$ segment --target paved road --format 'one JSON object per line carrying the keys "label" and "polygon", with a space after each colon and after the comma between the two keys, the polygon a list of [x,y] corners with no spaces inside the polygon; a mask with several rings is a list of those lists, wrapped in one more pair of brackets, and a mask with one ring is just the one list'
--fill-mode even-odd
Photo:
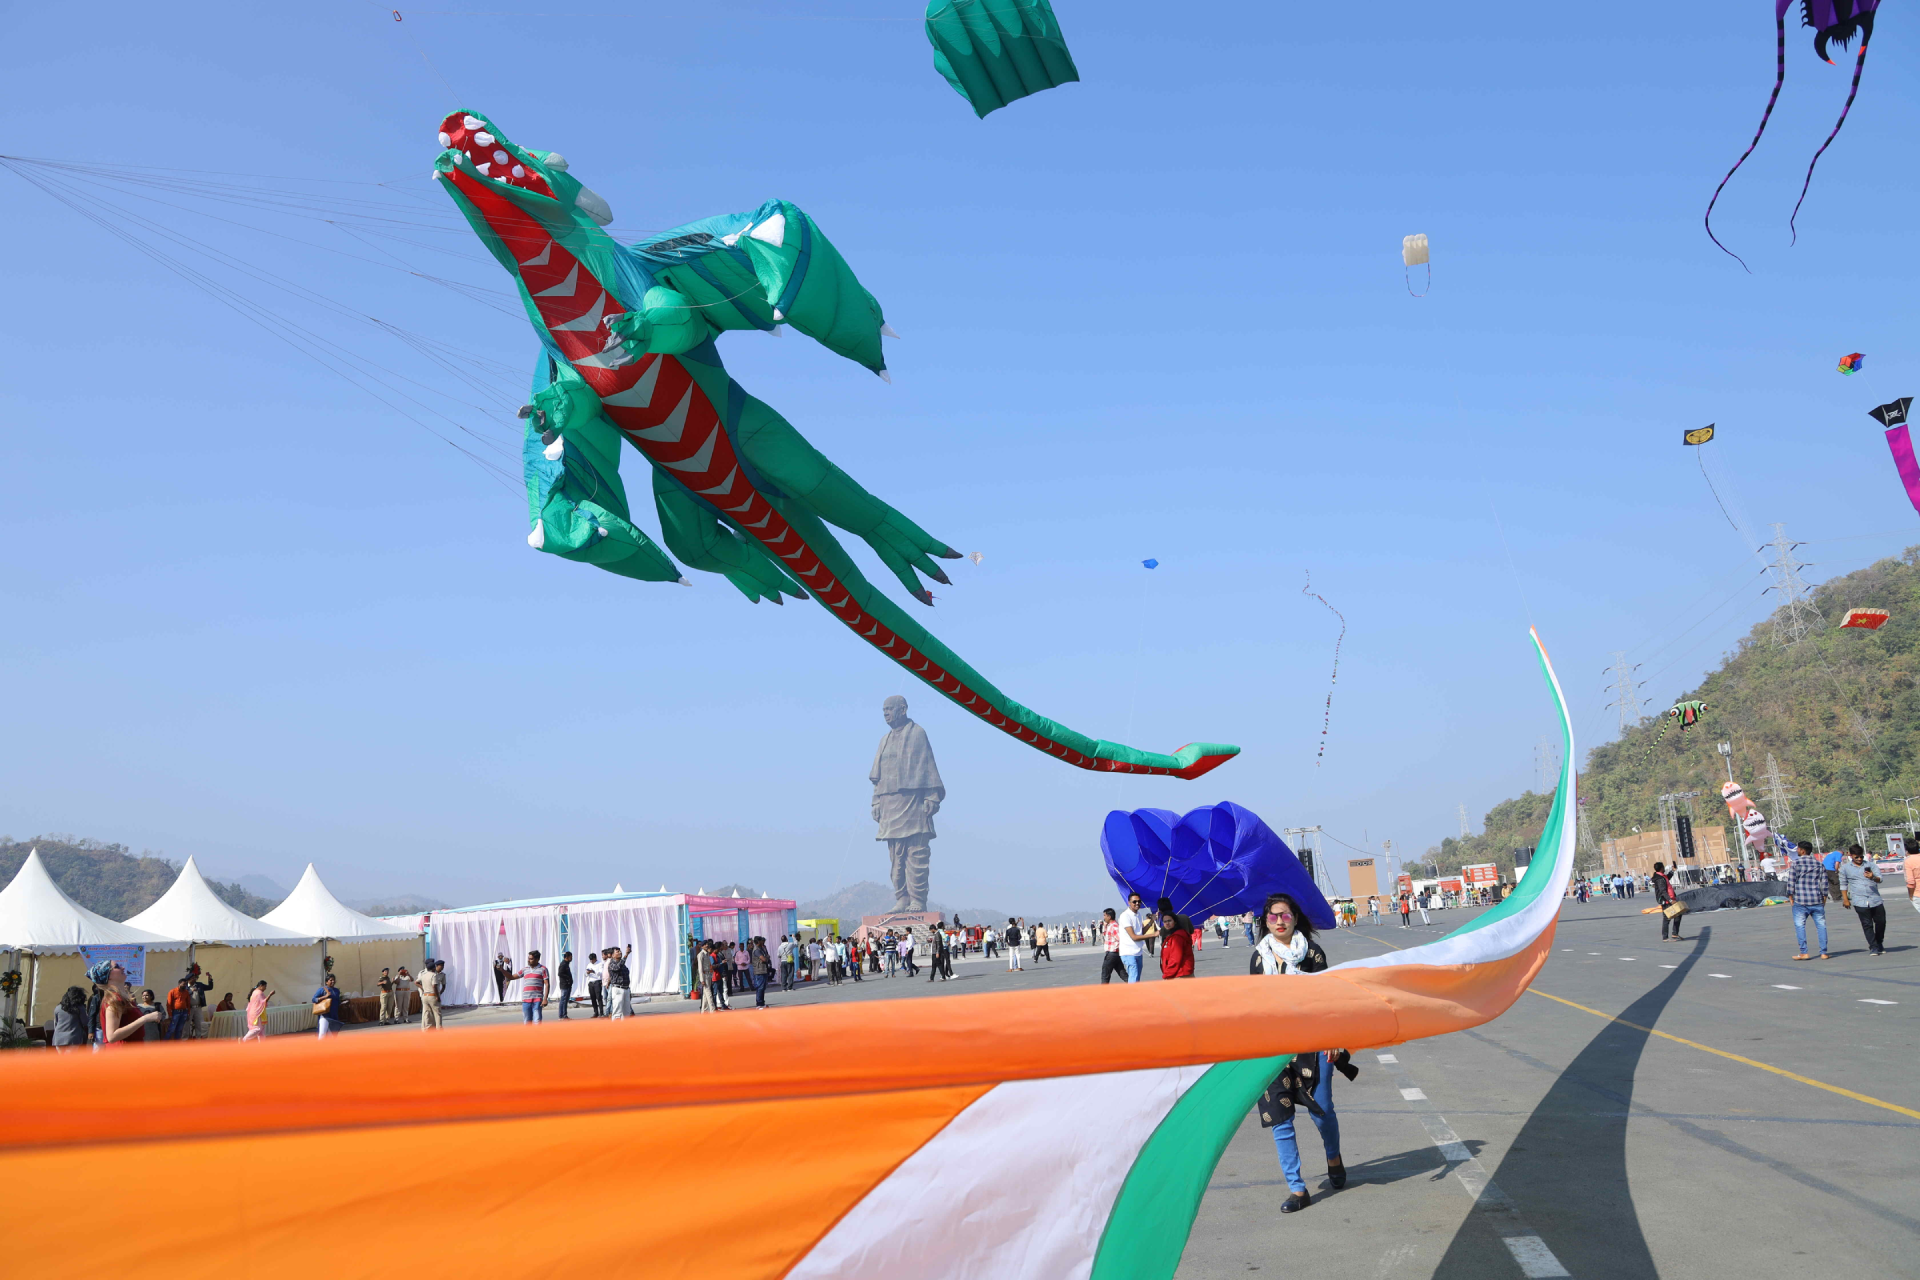
{"label": "paved road", "polygon": [[[1363,1072],[1354,1085],[1335,1079],[1349,1187],[1291,1216],[1274,1212],[1285,1195],[1269,1133],[1250,1120],[1230,1145],[1213,1177],[1178,1275],[1184,1280],[1308,1270],[1323,1278],[1443,1277],[1447,1280],[1560,1275],[1627,1280],[1655,1277],[1920,1276],[1920,953],[1920,918],[1903,898],[1890,904],[1889,955],[1869,958],[1850,912],[1831,916],[1832,961],[1797,963],[1786,908],[1718,912],[1689,919],[1687,944],[1660,943],[1657,919],[1612,900],[1563,909],[1552,958],[1529,993],[1503,1018],[1478,1030],[1430,1040],[1356,1056]],[[1339,931],[1328,947],[1335,961],[1419,939],[1395,926]],[[1318,1197],[1325,1166],[1316,1139],[1303,1135],[1309,1185]],[[1765,1069],[1771,1067],[1862,1096],[1852,1097]]]}
{"label": "paved road", "polygon": [[[1649,1280],[1654,1277],[1920,1276],[1920,918],[1904,898],[1890,902],[1889,955],[1869,958],[1851,914],[1832,910],[1832,961],[1796,963],[1789,915],[1783,907],[1690,917],[1686,944],[1660,943],[1657,918],[1612,899],[1563,909],[1552,958],[1531,991],[1504,1018],[1478,1030],[1358,1055],[1359,1081],[1334,1083],[1351,1183],[1343,1192],[1322,1195],[1324,1163],[1310,1130],[1302,1136],[1315,1204],[1293,1216],[1276,1213],[1285,1194],[1269,1134],[1249,1118],[1217,1167],[1178,1273],[1182,1280],[1210,1280],[1269,1272],[1327,1280],[1439,1277],[1449,1280],[1569,1275],[1587,1280]],[[1057,960],[1008,974],[1002,959],[960,961],[954,982],[878,978],[769,995],[780,1006],[1093,983],[1100,958],[1090,948],[1056,948]],[[1334,961],[1417,943],[1463,923],[1473,912],[1436,912],[1433,930],[1363,925],[1325,939]],[[1209,942],[1199,957],[1201,975],[1245,972],[1248,949]],[[517,1010],[456,1011],[454,1027],[517,1018]],[[690,1012],[691,1001],[663,998],[636,1010],[650,1015]]]}

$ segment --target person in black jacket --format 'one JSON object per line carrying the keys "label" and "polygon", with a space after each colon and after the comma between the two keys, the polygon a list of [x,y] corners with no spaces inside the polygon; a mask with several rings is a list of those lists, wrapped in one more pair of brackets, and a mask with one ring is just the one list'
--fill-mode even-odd
{"label": "person in black jacket", "polygon": [[571,950],[563,952],[558,972],[559,992],[558,1017],[564,1019],[569,1017],[569,1008],[574,982]]}
{"label": "person in black jacket", "polygon": [[[1293,1116],[1296,1106],[1305,1106],[1320,1133],[1328,1162],[1328,1183],[1333,1190],[1343,1189],[1347,1180],[1339,1142],[1339,1128],[1331,1091],[1331,1072],[1338,1068],[1351,1079],[1358,1075],[1343,1049],[1296,1055],[1282,1070],[1259,1100],[1260,1124],[1272,1129],[1280,1166],[1291,1193],[1279,1210],[1289,1214],[1312,1203],[1303,1176]],[[1250,973],[1272,976],[1310,974],[1327,969],[1326,955],[1314,937],[1314,927],[1297,900],[1287,893],[1270,894],[1262,913]]]}
{"label": "person in black jacket", "polygon": [[1677,902],[1677,896],[1663,862],[1655,862],[1652,885],[1657,901],[1661,908],[1662,942],[1668,940],[1670,930],[1672,939],[1684,941],[1681,935],[1682,914],[1666,915],[1666,909]]}

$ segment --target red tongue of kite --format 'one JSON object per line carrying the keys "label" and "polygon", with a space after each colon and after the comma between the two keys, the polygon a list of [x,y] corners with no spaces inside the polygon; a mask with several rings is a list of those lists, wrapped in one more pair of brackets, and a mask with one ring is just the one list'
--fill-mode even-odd
{"label": "red tongue of kite", "polygon": [[526,168],[501,146],[494,136],[485,130],[485,122],[474,116],[455,111],[443,120],[438,139],[442,147],[458,148],[472,161],[479,173],[495,181],[525,189],[551,198],[555,195],[547,183],[538,173]]}

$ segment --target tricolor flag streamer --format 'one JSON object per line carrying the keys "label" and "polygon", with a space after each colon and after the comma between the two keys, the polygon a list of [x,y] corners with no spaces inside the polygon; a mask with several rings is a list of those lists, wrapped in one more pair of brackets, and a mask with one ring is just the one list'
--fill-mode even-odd
{"label": "tricolor flag streamer", "polygon": [[[1574,743],[1562,694],[1537,635],[1533,641],[1562,726],[1561,778],[1535,861],[1509,899],[1437,942],[1284,980],[1236,976],[776,1010],[733,1018],[673,1016],[476,1029],[452,1035],[389,1034],[245,1044],[205,1042],[91,1054],[6,1053],[0,1108],[0,1171],[16,1220],[14,1273],[280,1277],[604,1275],[819,1279],[1146,1280],[1172,1276],[1218,1156],[1288,1054],[1332,1047],[1376,1048],[1473,1027],[1504,1013],[1545,963],[1574,854]],[[122,1218],[131,1197],[173,1187],[193,1210]]]}

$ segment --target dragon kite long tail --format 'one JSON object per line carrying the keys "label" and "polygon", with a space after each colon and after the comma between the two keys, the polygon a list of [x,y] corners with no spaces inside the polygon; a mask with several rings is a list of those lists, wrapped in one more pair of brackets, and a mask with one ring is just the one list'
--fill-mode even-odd
{"label": "dragon kite long tail", "polygon": [[1784,83],[1786,53],[1785,26],[1786,0],[1780,0],[1776,6],[1777,63],[1776,81],[1761,121],[1748,147],[1729,170],[1716,188],[1705,214],[1704,225],[1713,242],[1750,272],[1743,259],[1718,241],[1711,228],[1711,216],[1719,195],[1735,173],[1756,148],[1768,124]]}
{"label": "dragon kite long tail", "polygon": [[546,352],[528,435],[527,467],[536,547],[647,580],[675,581],[679,571],[628,519],[617,473],[620,438],[637,448],[653,466],[655,495],[669,548],[692,567],[723,573],[753,600],[810,595],[850,630],[949,699],[1015,738],[1078,767],[1096,771],[1196,778],[1239,752],[1231,745],[1197,742],[1168,755],[1087,737],[1008,698],[871,585],[827,528],[828,520],[859,533],[919,600],[933,602],[912,573],[947,581],[928,556],[959,556],[859,486],[727,375],[712,339],[722,329],[791,325],[882,374],[880,309],[805,213],[785,201],[771,201],[755,213],[708,219],[628,248],[600,230],[613,216],[602,200],[571,177],[561,157],[512,145],[487,118],[457,111],[443,122],[435,176],[516,283]]}
{"label": "dragon kite long tail", "polygon": [[1803,184],[1803,188],[1790,218],[1790,229],[1793,233],[1793,240],[1797,244],[1797,215],[1809,189],[1815,166],[1841,130],[1858,92],[1873,23],[1873,16],[1870,11],[1860,17],[1861,42],[1857,53],[1849,93],[1834,127],[1810,162]]}

